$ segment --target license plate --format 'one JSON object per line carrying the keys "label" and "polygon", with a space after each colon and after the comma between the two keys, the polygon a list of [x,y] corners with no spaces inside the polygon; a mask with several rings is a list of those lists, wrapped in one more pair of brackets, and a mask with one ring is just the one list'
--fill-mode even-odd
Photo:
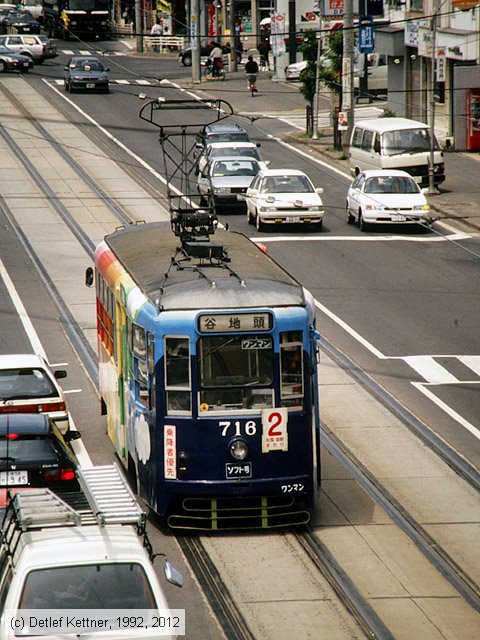
{"label": "license plate", "polygon": [[28,27],[24,27],[23,31],[26,32],[30,32],[30,28]]}
{"label": "license plate", "polygon": [[95,84],[93,83],[87,83],[86,86],[87,89],[93,89],[95,88]]}
{"label": "license plate", "polygon": [[226,463],[226,479],[247,478],[252,478],[252,466],[250,462],[240,462],[238,463]]}
{"label": "license plate", "polygon": [[394,214],[391,216],[391,220],[397,222],[406,221],[406,217],[403,215],[398,214]]}
{"label": "license plate", "polygon": [[29,64],[28,62],[24,62],[23,64],[22,62],[22,66],[25,68],[29,68]]}
{"label": "license plate", "polygon": [[9,486],[28,485],[28,472],[25,470],[12,470],[5,472],[0,472],[0,486]]}
{"label": "license plate", "polygon": [[286,217],[285,220],[286,223],[294,223],[298,222],[298,218],[294,217]]}

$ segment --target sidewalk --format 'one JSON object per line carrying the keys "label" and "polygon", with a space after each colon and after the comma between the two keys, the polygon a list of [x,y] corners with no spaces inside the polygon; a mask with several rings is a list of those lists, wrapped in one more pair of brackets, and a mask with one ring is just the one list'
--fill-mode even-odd
{"label": "sidewalk", "polygon": [[[244,70],[235,72],[227,72],[226,82],[212,81],[193,84],[190,78],[184,78],[174,83],[201,96],[226,100],[231,104],[235,113],[241,114],[256,120],[271,117],[281,118],[283,121],[294,118],[295,124],[302,123],[305,128],[306,102],[300,93],[298,84],[272,81],[273,71],[259,72],[257,85],[258,91],[253,98],[247,89]],[[444,155],[446,180],[443,184],[439,195],[429,196],[430,207],[437,213],[439,219],[454,219],[471,229],[480,229],[480,153],[446,151]],[[331,125],[325,126],[329,112],[329,103],[327,95],[322,95],[320,100],[319,119],[320,124],[318,141],[305,137],[305,131],[286,124],[284,137],[289,143],[308,149],[311,153],[322,157],[349,175],[348,161],[342,152],[333,149],[333,130]],[[354,109],[356,119],[375,116],[375,107],[380,111],[383,104],[374,102],[369,105],[360,105]],[[442,140],[442,131],[437,135]]]}

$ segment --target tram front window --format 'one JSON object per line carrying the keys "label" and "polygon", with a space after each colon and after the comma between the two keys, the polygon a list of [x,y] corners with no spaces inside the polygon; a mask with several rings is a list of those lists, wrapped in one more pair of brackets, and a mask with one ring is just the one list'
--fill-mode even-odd
{"label": "tram front window", "polygon": [[200,412],[252,409],[256,410],[273,406],[273,341],[271,337],[263,335],[255,336],[234,335],[236,336],[210,336],[202,338],[199,342],[198,360],[199,364],[198,370],[200,390],[199,397]]}

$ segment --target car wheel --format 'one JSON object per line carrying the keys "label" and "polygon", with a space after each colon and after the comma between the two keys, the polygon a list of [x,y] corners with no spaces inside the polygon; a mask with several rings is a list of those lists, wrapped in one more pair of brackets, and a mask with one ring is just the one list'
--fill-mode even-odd
{"label": "car wheel", "polygon": [[259,215],[257,211],[255,217],[256,228],[257,230],[258,231],[260,232],[264,230],[264,224],[261,220]]}
{"label": "car wheel", "polygon": [[182,64],[187,67],[191,66],[192,64],[192,59],[191,54],[187,54],[182,57]]}
{"label": "car wheel", "polygon": [[347,203],[346,209],[347,215],[347,224],[354,224],[355,220],[355,218],[353,214],[351,212]]}
{"label": "car wheel", "polygon": [[1,60],[0,61],[0,72],[6,72],[6,65],[5,61]]}
{"label": "car wheel", "polygon": [[359,226],[361,231],[364,232],[368,230],[369,226],[369,224],[364,221],[361,211],[359,211]]}
{"label": "car wheel", "polygon": [[254,221],[254,219],[251,214],[250,210],[247,206],[247,223],[251,225],[253,225]]}

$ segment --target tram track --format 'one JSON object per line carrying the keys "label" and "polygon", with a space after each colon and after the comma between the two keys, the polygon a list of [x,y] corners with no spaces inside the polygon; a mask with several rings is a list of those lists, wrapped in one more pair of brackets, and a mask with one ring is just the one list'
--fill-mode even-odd
{"label": "tram track", "polygon": [[[368,472],[355,457],[329,431],[327,425],[322,426],[323,445],[351,474],[373,499],[412,540],[417,547],[470,605],[480,612],[480,588],[422,528]],[[179,537],[177,540],[227,637],[234,640],[253,640],[255,636],[203,544],[201,537]],[[294,533],[296,541],[327,581],[363,630],[366,637],[390,640],[394,637],[382,621],[355,588],[351,581],[315,534],[314,529]],[[96,354],[88,342],[82,329],[69,309],[38,253],[8,207],[4,199],[0,204],[57,306],[62,324],[94,384],[98,386]],[[0,133],[46,198],[51,202],[57,214],[72,232],[82,248],[92,260],[95,243],[57,196],[10,134],[0,127]],[[134,222],[126,213],[79,164],[68,152],[62,149],[62,158],[76,173],[78,177],[102,202],[107,203],[109,212],[122,224],[130,224]],[[448,448],[443,447],[439,450],[438,443],[432,442],[430,447],[468,483],[479,489],[479,481],[471,469],[466,468]],[[59,145],[34,117],[32,113],[7,89],[6,94],[19,111],[33,122],[36,130],[58,152]],[[335,353],[335,348],[324,340],[321,345],[330,353]],[[384,395],[383,402],[390,402],[393,411],[395,400]],[[423,432],[419,435],[426,444],[430,434]],[[350,364],[349,373],[356,375],[355,366]],[[378,397],[373,388],[369,391]]]}

